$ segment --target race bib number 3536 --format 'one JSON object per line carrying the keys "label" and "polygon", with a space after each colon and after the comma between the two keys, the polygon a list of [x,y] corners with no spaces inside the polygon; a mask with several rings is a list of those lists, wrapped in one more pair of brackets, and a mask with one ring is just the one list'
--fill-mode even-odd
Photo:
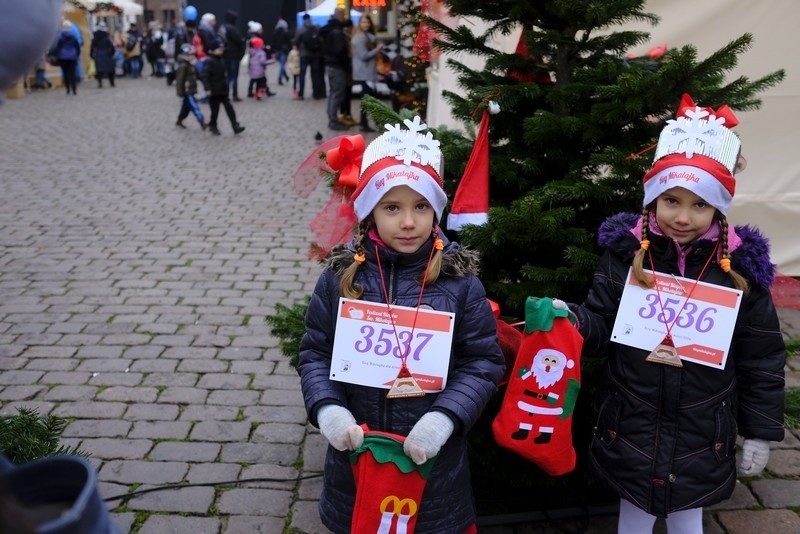
{"label": "race bib number 3536", "polygon": [[[670,333],[681,360],[688,361],[724,370],[742,295],[741,291],[702,282],[692,291],[695,280],[649,271],[645,271],[654,277],[659,290],[641,287],[629,271],[613,330],[611,340],[615,342],[649,351],[653,350],[663,339],[667,332],[666,325],[670,325]],[[691,297],[687,302],[686,294],[692,290]]]}

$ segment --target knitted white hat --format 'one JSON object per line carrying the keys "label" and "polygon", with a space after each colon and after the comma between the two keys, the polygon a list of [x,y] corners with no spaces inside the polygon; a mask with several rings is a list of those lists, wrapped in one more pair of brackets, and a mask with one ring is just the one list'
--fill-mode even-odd
{"label": "knitted white hat", "polygon": [[693,192],[722,213],[727,215],[735,190],[735,172],[741,146],[740,139],[729,129],[738,125],[738,120],[728,106],[722,106],[717,110],[696,106],[689,95],[684,95],[675,120],[670,120],[660,134],[653,166],[643,178],[644,194],[643,205],[647,206],[664,192],[674,187],[681,187]]}
{"label": "knitted white hat", "polygon": [[351,197],[354,203],[354,210],[358,220],[362,221],[369,215],[384,195],[391,189],[398,186],[405,185],[418,193],[431,203],[438,221],[442,221],[442,213],[447,201],[441,176],[442,170],[442,157],[439,140],[434,140],[430,132],[421,134],[428,126],[420,121],[419,115],[412,120],[404,120],[407,130],[401,129],[401,124],[386,125],[387,132],[378,137],[369,144],[362,158],[361,171],[356,189]]}

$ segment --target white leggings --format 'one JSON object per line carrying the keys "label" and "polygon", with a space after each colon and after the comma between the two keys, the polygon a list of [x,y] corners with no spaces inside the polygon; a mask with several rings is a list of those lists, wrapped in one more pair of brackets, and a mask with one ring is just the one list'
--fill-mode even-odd
{"label": "white leggings", "polygon": [[[625,499],[620,499],[620,506],[618,528],[618,534],[651,534],[656,517],[647,513]],[[668,514],[666,521],[667,532],[673,534],[703,534],[703,508],[695,508]]]}

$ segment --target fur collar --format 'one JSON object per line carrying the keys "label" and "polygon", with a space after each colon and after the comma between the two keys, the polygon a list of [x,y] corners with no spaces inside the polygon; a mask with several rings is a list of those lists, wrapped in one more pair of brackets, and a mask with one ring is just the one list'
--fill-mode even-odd
{"label": "fur collar", "polygon": [[[735,233],[742,241],[741,245],[731,252],[732,268],[747,278],[749,282],[763,289],[768,289],[774,280],[776,273],[776,265],[769,260],[769,240],[754,227],[746,226],[734,226]],[[620,213],[607,219],[602,224],[598,232],[598,244],[602,247],[615,253],[626,260],[631,260],[639,247],[639,243],[632,232],[638,223],[640,215],[632,213]]]}
{"label": "fur collar", "polygon": [[[445,246],[442,264],[442,274],[449,277],[457,278],[472,274],[477,275],[479,271],[479,254],[474,251],[464,248],[453,242],[448,242],[445,237],[440,236],[445,242]],[[321,262],[324,268],[329,269],[341,275],[346,268],[352,264],[354,260],[355,247],[354,241],[348,244],[344,244],[333,247],[328,255]],[[418,254],[422,257],[424,256],[423,262],[427,260],[431,244],[429,243],[422,247],[418,253],[402,256],[411,258],[413,263],[414,256]],[[371,245],[365,247],[367,251],[368,263],[374,262],[374,253],[369,253],[372,249]],[[421,263],[423,269],[424,263]]]}

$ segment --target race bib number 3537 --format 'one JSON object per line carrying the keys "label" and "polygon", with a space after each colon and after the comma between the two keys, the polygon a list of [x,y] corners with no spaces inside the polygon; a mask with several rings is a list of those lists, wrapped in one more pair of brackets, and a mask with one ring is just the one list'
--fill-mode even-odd
{"label": "race bib number 3537", "polygon": [[391,310],[383,304],[340,298],[335,333],[330,378],[337,381],[388,389],[393,384],[401,366],[403,354],[407,353],[407,366],[421,388],[427,392],[442,391],[446,382],[453,332],[454,314],[445,312],[401,306],[391,306]]}

